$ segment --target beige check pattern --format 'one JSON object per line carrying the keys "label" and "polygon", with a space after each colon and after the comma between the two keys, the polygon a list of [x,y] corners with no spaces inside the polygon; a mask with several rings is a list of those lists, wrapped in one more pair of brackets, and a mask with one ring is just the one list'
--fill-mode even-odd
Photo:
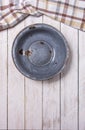
{"label": "beige check pattern", "polygon": [[[42,14],[43,14],[52,18],[56,20],[66,24],[75,28],[79,29],[83,31],[85,31],[85,0],[21,0],[23,1],[19,0],[15,1],[11,0],[1,0],[0,3],[0,31],[4,30],[5,29],[10,28],[14,26],[19,23],[19,22],[23,20],[30,15],[34,15],[34,16],[38,17]],[[3,2],[5,1],[6,3]]]}

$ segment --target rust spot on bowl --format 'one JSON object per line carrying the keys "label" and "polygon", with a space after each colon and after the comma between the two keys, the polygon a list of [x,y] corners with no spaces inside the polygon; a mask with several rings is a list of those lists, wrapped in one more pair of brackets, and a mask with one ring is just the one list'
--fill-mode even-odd
{"label": "rust spot on bowl", "polygon": [[49,52],[52,53],[51,49]]}
{"label": "rust spot on bowl", "polygon": [[19,52],[19,54],[23,55],[23,49],[20,49]]}
{"label": "rust spot on bowl", "polygon": [[23,49],[20,49],[19,52],[20,55],[24,55],[28,56],[32,54],[32,52],[28,50],[24,51]]}
{"label": "rust spot on bowl", "polygon": [[37,27],[33,26],[30,26],[29,29],[35,29]]}
{"label": "rust spot on bowl", "polygon": [[44,45],[44,42],[40,42],[40,44]]}
{"label": "rust spot on bowl", "polygon": [[29,56],[33,53],[31,51],[27,50],[26,52],[25,50],[25,55],[28,56]]}
{"label": "rust spot on bowl", "polygon": [[57,62],[54,63],[57,64]]}

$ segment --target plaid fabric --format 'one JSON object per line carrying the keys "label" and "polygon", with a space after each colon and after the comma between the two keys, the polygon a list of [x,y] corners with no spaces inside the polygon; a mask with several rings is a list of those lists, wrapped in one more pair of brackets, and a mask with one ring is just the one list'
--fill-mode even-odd
{"label": "plaid fabric", "polygon": [[56,20],[66,24],[75,28],[79,29],[83,31],[85,31],[85,0],[21,0],[0,0],[0,31],[1,31],[5,29],[10,28],[14,26],[21,21],[30,15],[33,15],[37,17],[41,15],[42,14],[46,15]]}

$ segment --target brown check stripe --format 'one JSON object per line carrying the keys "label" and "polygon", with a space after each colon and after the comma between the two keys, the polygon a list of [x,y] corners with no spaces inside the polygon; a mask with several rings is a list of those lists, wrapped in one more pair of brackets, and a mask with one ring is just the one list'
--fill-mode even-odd
{"label": "brown check stripe", "polygon": [[[56,20],[66,24],[75,28],[79,29],[83,31],[85,31],[85,0],[22,0],[22,2],[18,0],[19,1],[18,3],[12,0],[11,1],[11,4],[9,1],[11,0],[7,0],[8,2],[7,4],[4,4],[4,2],[1,3],[0,6],[0,31],[4,30],[5,29],[10,28],[14,26],[19,23],[19,22],[23,20],[30,15],[35,15],[37,17],[39,13],[42,14],[43,14]],[[2,0],[1,1],[5,1],[3,0]]]}

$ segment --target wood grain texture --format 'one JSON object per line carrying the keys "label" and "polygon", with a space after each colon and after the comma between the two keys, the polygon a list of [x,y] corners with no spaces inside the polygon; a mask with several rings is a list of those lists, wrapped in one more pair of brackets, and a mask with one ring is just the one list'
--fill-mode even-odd
{"label": "wood grain texture", "polygon": [[12,49],[12,45],[14,40],[16,36],[20,31],[21,30],[24,28],[24,22],[22,22],[12,29],[9,29],[8,32],[8,129],[12,129],[10,130],[14,129],[14,130],[18,129],[16,130],[21,129],[19,130],[24,129],[24,78],[16,68],[13,62],[11,53]]}
{"label": "wood grain texture", "polygon": [[[43,130],[60,130],[60,82],[59,77],[61,76],[58,76],[54,78],[46,81],[43,81]],[[60,29],[60,25],[59,22],[54,22],[56,21],[52,20],[49,18],[45,16],[43,18],[43,23],[48,24],[55,27],[55,28]]]}
{"label": "wood grain texture", "polygon": [[7,127],[7,31],[2,31],[4,32],[0,32],[0,129],[6,129]]}
{"label": "wood grain texture", "polygon": [[[32,17],[27,18],[27,19],[13,28],[5,31],[0,32],[0,130],[6,130],[8,126],[8,130],[85,130],[85,118],[84,120],[85,112],[85,66],[85,32],[79,31],[79,34],[77,30],[67,26],[63,24],[62,23],[60,27],[60,23],[53,20],[45,16],[42,18],[43,17],[38,18]],[[62,72],[61,76],[59,75],[56,77],[52,79],[45,81],[34,81],[30,79],[24,77],[16,68],[12,60],[11,52],[12,46],[14,39],[18,33],[19,32],[25,27],[31,24],[38,23],[42,23],[42,22],[50,25],[55,27],[60,30],[61,28],[61,31],[66,38],[68,42],[70,49],[70,57],[67,65],[65,70]]]}
{"label": "wood grain texture", "polygon": [[78,130],[78,32],[77,30],[63,24],[61,24],[61,31],[66,38],[68,42],[70,49],[70,55],[68,65],[62,74],[61,85],[61,129],[66,130]]}
{"label": "wood grain texture", "polygon": [[84,119],[85,115],[85,32],[81,32],[80,30],[79,35],[79,130],[85,130],[85,117]]}
{"label": "wood grain texture", "polygon": [[[34,81],[30,79],[26,78],[25,79],[25,129],[30,130],[42,130],[42,81]],[[25,22],[25,27],[32,24],[38,23],[42,23],[42,17],[37,18],[33,17],[30,17],[26,19]]]}

